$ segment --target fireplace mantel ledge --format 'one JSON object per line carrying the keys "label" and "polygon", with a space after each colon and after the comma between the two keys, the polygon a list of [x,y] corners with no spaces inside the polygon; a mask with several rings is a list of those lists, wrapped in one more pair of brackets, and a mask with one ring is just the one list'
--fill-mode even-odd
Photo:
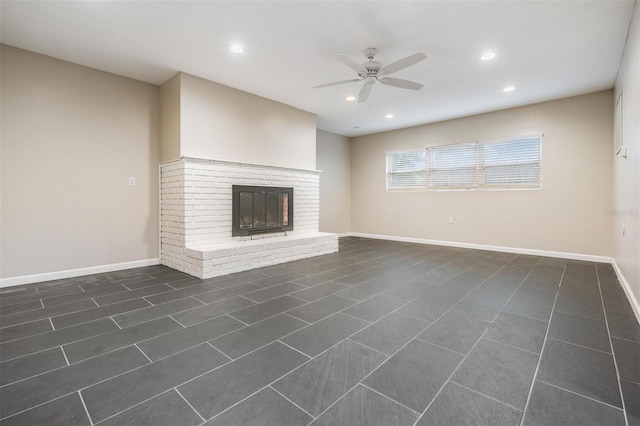
{"label": "fireplace mantel ledge", "polygon": [[304,244],[309,241],[328,240],[337,240],[338,235],[333,233],[317,232],[310,233],[292,234],[284,236],[251,240],[236,240],[215,244],[202,245],[194,244],[187,244],[185,251],[188,256],[200,260],[205,260],[219,257],[222,253],[226,256],[231,256],[264,249],[266,247],[271,247],[276,246],[280,247],[293,246]]}
{"label": "fireplace mantel ledge", "polygon": [[271,169],[291,171],[297,171],[318,174],[322,173],[321,170],[272,165],[265,164],[251,163],[214,159],[209,159],[194,157],[185,157],[183,156],[177,159],[160,162],[160,166],[169,165],[184,162],[196,164],[198,163],[203,164],[211,164],[235,166],[254,168]]}

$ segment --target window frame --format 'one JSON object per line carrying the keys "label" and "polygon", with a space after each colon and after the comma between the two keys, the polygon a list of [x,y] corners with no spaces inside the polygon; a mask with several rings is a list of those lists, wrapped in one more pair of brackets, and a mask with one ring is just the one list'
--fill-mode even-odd
{"label": "window frame", "polygon": [[[428,146],[421,148],[389,151],[385,152],[386,173],[385,178],[386,192],[439,191],[484,191],[539,190],[543,189],[542,167],[543,133],[537,133],[508,138]],[[433,167],[434,153],[439,149],[447,149],[446,147],[464,146],[462,145],[471,145],[475,151],[475,175],[473,185],[434,186],[434,176],[438,169]],[[424,167],[425,179],[425,185],[416,186],[390,186],[391,175],[397,174],[390,170],[391,157],[396,154],[425,151],[425,163]],[[537,155],[537,160],[527,161],[515,161],[498,164],[486,165],[486,159],[482,158],[482,151],[484,146],[509,142],[523,141],[529,139],[538,139]],[[538,181],[533,183],[518,183],[486,184],[486,170],[493,168],[515,166],[530,164],[537,169]],[[472,166],[462,166],[458,167],[443,168],[439,169],[452,171],[466,169]],[[402,174],[411,172],[398,172]]]}

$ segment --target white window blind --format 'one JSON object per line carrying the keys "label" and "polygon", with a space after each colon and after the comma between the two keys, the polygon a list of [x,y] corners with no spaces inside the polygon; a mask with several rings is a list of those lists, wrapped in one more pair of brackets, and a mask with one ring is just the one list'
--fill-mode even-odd
{"label": "white window blind", "polygon": [[426,150],[422,150],[387,153],[387,188],[422,188],[426,187]]}
{"label": "white window blind", "polygon": [[480,186],[486,188],[523,188],[540,187],[541,179],[541,150],[540,137],[496,142],[479,143],[479,162],[481,166],[479,170]]}
{"label": "white window blind", "polygon": [[429,161],[428,173],[429,177],[429,187],[436,189],[449,189],[472,188],[477,186],[477,143],[460,144],[439,146],[432,147],[427,149]]}
{"label": "white window blind", "polygon": [[473,189],[521,189],[541,187],[541,137],[530,137],[501,141],[468,143],[436,146],[418,150],[387,153],[387,190],[417,189],[436,190]]}

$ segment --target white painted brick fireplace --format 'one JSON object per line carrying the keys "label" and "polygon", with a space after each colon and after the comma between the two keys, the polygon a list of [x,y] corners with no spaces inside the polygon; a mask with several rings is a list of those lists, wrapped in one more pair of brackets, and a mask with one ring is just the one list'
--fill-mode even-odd
{"label": "white painted brick fireplace", "polygon": [[[183,157],[160,165],[161,180],[161,263],[170,267],[200,278],[207,278],[329,253],[338,252],[338,235],[319,232],[319,175],[317,171]],[[256,235],[249,237],[232,237],[232,185],[294,187],[294,230],[285,233]]]}

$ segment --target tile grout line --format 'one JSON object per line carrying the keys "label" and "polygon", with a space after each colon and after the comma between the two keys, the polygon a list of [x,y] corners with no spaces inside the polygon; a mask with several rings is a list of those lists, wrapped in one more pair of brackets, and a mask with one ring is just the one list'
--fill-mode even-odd
{"label": "tile grout line", "polygon": [[216,347],[211,343],[213,341],[207,341],[206,344],[207,344],[217,351],[217,352],[221,353],[224,357],[228,358],[229,361],[234,361],[232,360],[234,359],[227,355],[219,349]]}
{"label": "tile grout line", "polygon": [[544,352],[546,346],[548,341],[548,337],[550,329],[554,311],[557,301],[560,289],[567,270],[568,262],[564,267],[563,271],[555,296],[554,300],[548,320],[542,347],[541,346],[540,353],[532,379],[526,401],[523,410],[523,414],[520,421],[520,426],[523,426],[527,411],[531,398],[533,390],[537,377]]}
{"label": "tile grout line", "polygon": [[[1,362],[11,361],[43,352],[51,349],[61,345],[54,345],[36,351],[27,353],[13,358],[7,359],[0,361]],[[97,334],[80,339],[67,342],[63,343],[62,345],[67,345],[90,339],[99,336],[113,332],[118,330],[110,330]],[[30,336],[26,336],[22,338],[16,339],[1,343],[3,344],[23,339],[27,339],[33,337],[40,336],[44,334],[50,333],[54,331],[59,331],[64,329],[59,329],[57,330],[49,331],[42,333],[37,334]],[[105,317],[93,321],[100,321],[105,320],[109,317]],[[92,357],[86,358],[87,359],[94,358]],[[131,345],[127,345],[123,347],[130,346]],[[115,325],[119,327],[117,323]],[[92,320],[88,322],[93,322]]]}
{"label": "tile grout line", "polygon": [[[157,306],[157,305],[153,303],[146,299],[148,298],[145,298],[150,296],[143,296],[145,297],[141,297],[141,299],[148,303],[152,306]],[[177,298],[179,299],[174,299],[171,301],[175,300],[178,300],[182,298]]]}
{"label": "tile grout line", "polygon": [[420,417],[420,413],[409,407],[397,401],[378,391],[362,383],[357,383],[361,386],[383,397],[388,400],[409,410],[419,416],[417,417],[419,418]]}
{"label": "tile grout line", "polygon": [[[415,340],[417,340],[428,344],[445,350],[460,355],[464,357],[466,357],[468,354],[463,353],[450,348],[445,347],[427,340],[422,339],[419,337],[421,333],[419,335],[415,337]],[[482,337],[484,335],[484,331],[483,333]],[[475,343],[474,346],[475,348]],[[471,349],[469,352],[470,353]]]}
{"label": "tile grout line", "polygon": [[455,374],[475,348],[480,342],[488,330],[488,328],[486,328],[480,337],[466,355],[464,355],[461,361],[457,365],[452,372],[443,383],[437,392],[433,397],[429,403],[422,412],[414,424],[414,426],[418,424],[425,414],[441,393],[445,387],[451,380]]}
{"label": "tile grout line", "polygon": [[[118,351],[131,346],[137,346],[137,344],[145,342],[154,339],[158,337],[167,335],[176,331],[181,330],[179,329],[174,330],[154,336],[150,337],[146,339],[111,350],[103,353],[79,360],[69,365],[73,365],[92,359]],[[207,343],[208,342],[202,342],[197,344],[158,359],[156,362],[196,347],[197,346]],[[67,345],[90,339],[96,337],[106,334],[118,331],[118,330],[107,331],[107,332],[74,341],[65,343],[63,345]],[[44,349],[7,360],[3,360],[2,362],[9,361],[44,352],[53,348],[51,347]],[[42,375],[61,368],[64,368],[64,366],[49,370],[45,372],[39,373],[29,377],[30,378]],[[232,333],[237,330],[232,331],[224,334],[216,337],[216,338],[225,336]],[[11,383],[15,383],[28,379],[24,378]],[[156,318],[150,321],[155,321],[165,317],[159,317],[161,318]],[[0,387],[6,386],[9,384],[1,386]],[[219,350],[214,347],[214,349]],[[133,326],[137,326],[137,324]]]}
{"label": "tile grout line", "polygon": [[516,410],[521,413],[525,413],[524,412],[523,410],[518,408],[499,400],[494,397],[490,396],[478,391],[468,387],[459,383],[454,380],[449,380],[449,382],[468,390],[469,391],[487,398],[499,403],[502,405],[509,407]]}
{"label": "tile grout line", "polygon": [[137,403],[123,410],[121,410],[99,421],[98,424],[100,424],[121,414],[146,403],[153,399],[168,393],[172,390],[174,390],[174,388],[170,388],[158,394]]}
{"label": "tile grout line", "polygon": [[490,338],[485,337],[484,336],[485,340],[504,346],[521,351],[529,353],[538,357],[542,354],[541,353],[537,353],[520,347],[514,346],[513,345],[498,341]]}
{"label": "tile grout line", "polygon": [[[170,314],[165,316],[175,322],[183,328],[187,328],[187,327],[177,320],[170,315],[173,315],[174,314]],[[159,319],[164,318],[164,316],[162,317],[156,319]],[[212,318],[210,319],[213,319],[218,318],[216,317]],[[143,322],[142,324],[144,324]],[[176,331],[175,329],[174,331]]]}
{"label": "tile grout line", "polygon": [[[155,362],[159,361],[186,351],[194,348],[201,345],[206,344],[219,338],[224,337],[237,331],[242,330],[247,327],[236,329],[220,335],[212,339],[202,342],[196,344],[180,350],[174,353],[158,358]],[[156,338],[162,336],[181,330],[180,328],[176,330],[170,331],[141,341],[136,343],[142,343]],[[218,351],[222,352],[214,346],[210,345],[211,346]],[[211,318],[211,320],[218,318],[225,315],[218,316],[220,317]],[[263,345],[263,347],[267,345]],[[226,356],[229,358],[231,357]],[[234,319],[236,318],[231,318]],[[202,323],[197,323],[200,324]],[[198,324],[193,324],[196,325]],[[191,327],[193,326],[188,326]],[[272,343],[274,342],[269,342]]]}
{"label": "tile grout line", "polygon": [[[100,308],[100,305],[95,307],[85,308],[80,310],[63,313],[50,317],[49,318],[56,318],[69,315],[77,314],[81,312],[89,311],[93,309]],[[106,317],[96,318],[88,321],[84,321],[66,326],[67,327],[61,327],[61,329],[76,326],[106,318]],[[48,317],[46,317],[36,319],[3,327],[1,328],[7,328],[30,323],[43,320]],[[151,307],[152,306],[145,306],[125,312],[121,313],[121,314],[134,312]],[[143,300],[143,298],[136,298],[125,302],[127,302],[140,299]],[[17,315],[21,313],[17,313],[15,314],[9,314],[12,315]],[[53,307],[59,306],[63,306],[61,305],[57,305]],[[69,303],[75,303],[74,301]],[[85,300],[90,300],[88,299],[82,299]]]}
{"label": "tile grout line", "polygon": [[[63,346],[61,344],[60,348],[64,357],[65,360],[67,364],[68,367],[70,364]],[[59,368],[65,368],[63,367],[65,366],[61,367]],[[51,371],[53,370],[48,370]],[[33,377],[32,375],[31,377]]]}
{"label": "tile grout line", "polygon": [[[229,314],[231,313],[227,313],[220,316],[226,316],[243,324],[248,327],[252,324],[250,324],[245,322],[237,318]],[[199,323],[196,323],[191,326],[199,324],[201,323]],[[267,318],[268,319],[272,317]],[[213,317],[216,318],[218,317]],[[257,323],[252,323],[255,324]],[[202,322],[204,322],[203,320]],[[260,320],[259,322],[261,322]]]}
{"label": "tile grout line", "polygon": [[30,407],[0,418],[0,422],[5,420],[16,416],[31,410],[42,406],[54,401],[56,401],[65,397],[73,394],[77,392],[80,392],[80,390],[74,390],[76,391],[69,392],[65,394],[35,405]]}
{"label": "tile grout line", "polygon": [[[274,341],[280,343],[297,352],[309,358],[309,360],[316,358],[309,355],[293,347],[288,344],[283,342],[279,339],[278,339]],[[282,377],[284,377],[283,375]]]}
{"label": "tile grout line", "polygon": [[368,320],[363,319],[350,314],[345,313],[344,310],[345,310],[347,310],[356,305],[352,305],[352,306],[345,308],[343,310],[339,311],[338,312],[346,316],[368,323],[367,327],[368,326],[378,321],[377,320],[373,322]]}
{"label": "tile grout line", "polygon": [[589,400],[593,401],[597,403],[602,404],[620,411],[624,411],[624,409],[594,398],[589,396],[585,395],[579,393],[553,384],[539,379],[537,381],[544,384],[561,390],[572,394]]}
{"label": "tile grout line", "polygon": [[[184,328],[186,328],[188,327],[183,324],[178,320],[171,316],[174,314],[170,314],[166,316],[168,317],[176,322]],[[217,317],[214,317],[210,319],[216,318]]]}
{"label": "tile grout line", "polygon": [[[153,363],[153,360],[150,359],[145,352],[140,349],[140,347],[136,344],[138,343],[134,343],[133,345],[149,362],[149,363]],[[150,364],[146,364],[144,365],[148,365]]]}
{"label": "tile grout line", "polygon": [[612,339],[611,333],[609,327],[607,313],[604,304],[604,299],[602,295],[602,290],[601,286],[600,277],[597,265],[595,267],[596,271],[596,275],[601,304],[603,311],[604,318],[607,331],[609,344],[614,364],[618,386],[619,393],[621,404],[625,419],[625,425],[629,426],[629,421],[621,383],[621,379]]}
{"label": "tile grout line", "polygon": [[264,389],[268,388],[274,391],[282,397],[307,414],[313,419],[317,418],[314,416],[302,407],[282,393],[275,388],[272,383],[267,386],[268,387],[262,388]]}
{"label": "tile grout line", "polygon": [[[300,301],[305,302],[305,304],[312,303],[298,297],[294,296],[290,293],[284,294],[286,295],[276,297],[276,298],[286,296],[293,298]],[[255,302],[258,303],[265,303],[263,302]],[[324,297],[322,298],[316,300],[320,300],[324,298]],[[274,298],[272,299],[268,299],[271,300],[276,299]],[[300,305],[303,306],[305,305]],[[328,297],[327,295],[326,297]]]}
{"label": "tile grout line", "polygon": [[556,312],[566,315],[572,316],[584,319],[586,319],[594,321],[600,321],[604,322],[604,320],[596,318],[578,314],[570,312],[567,312],[559,309]]}
{"label": "tile grout line", "polygon": [[549,340],[551,340],[562,343],[592,351],[597,352],[608,355],[613,356],[613,352],[608,352],[590,347],[582,345],[572,342],[552,337],[548,337]]}
{"label": "tile grout line", "polygon": [[348,341],[368,349],[378,353],[384,356],[385,356],[385,362],[389,355],[381,351],[354,340],[350,337],[344,340],[347,341]]}
{"label": "tile grout line", "polygon": [[290,314],[287,312],[283,312],[282,314],[299,321],[301,321],[307,324],[307,325],[311,325],[312,323],[308,321],[302,319],[294,316]]}
{"label": "tile grout line", "polygon": [[112,322],[119,328],[117,329],[122,329],[122,328],[115,320],[112,316],[107,317],[112,320]]}
{"label": "tile grout line", "polygon": [[397,315],[400,315],[409,318],[427,323],[430,325],[436,321],[431,321],[420,318],[417,317],[412,315],[400,312],[396,312]]}
{"label": "tile grout line", "polygon": [[[614,336],[611,336],[611,339],[615,339],[627,342],[638,344],[640,343],[640,341],[636,340],[631,340],[631,339]],[[629,381],[634,381],[629,379],[624,379],[624,380]]]}
{"label": "tile grout line", "polygon": [[207,422],[206,421],[204,418],[192,405],[182,394],[178,389],[178,386],[175,387],[171,389],[175,390],[178,394],[185,402],[198,416],[203,422]]}
{"label": "tile grout line", "polygon": [[84,409],[88,419],[91,425],[94,425],[93,419],[91,417],[85,402],[82,396],[80,391],[78,390],[77,392]]}
{"label": "tile grout line", "polygon": [[[26,321],[1,327],[0,330],[6,328],[27,324],[38,321],[48,318],[55,318],[66,315],[74,314],[96,308],[97,307],[92,307],[88,308],[84,308],[76,311],[67,312],[52,316],[47,316]],[[12,314],[5,315],[4,318],[22,314],[25,312],[32,312],[38,310],[28,311],[20,312]],[[62,305],[57,305],[53,307],[64,306]],[[74,301],[69,303],[75,303]],[[88,299],[83,299],[86,300]]]}

